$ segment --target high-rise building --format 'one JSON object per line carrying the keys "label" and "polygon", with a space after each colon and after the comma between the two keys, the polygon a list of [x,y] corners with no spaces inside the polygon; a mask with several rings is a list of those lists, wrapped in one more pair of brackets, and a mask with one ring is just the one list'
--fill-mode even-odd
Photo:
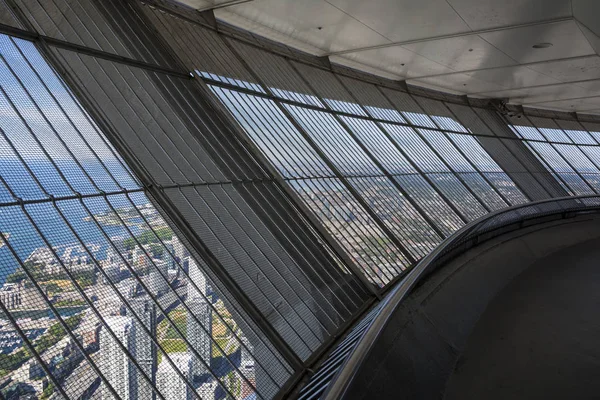
{"label": "high-rise building", "polygon": [[150,292],[153,296],[157,297],[163,294],[167,291],[169,287],[167,279],[168,279],[168,264],[162,260],[153,260],[153,264],[148,275],[148,280],[149,282],[148,287]]}
{"label": "high-rise building", "polygon": [[198,266],[195,260],[189,257],[189,280],[187,290],[187,303],[191,312],[196,318],[188,315],[187,322],[187,339],[190,344],[201,357],[204,363],[192,352],[192,376],[199,376],[208,372],[204,364],[210,365],[212,345],[212,316],[211,309],[206,298],[208,290],[208,283],[205,276]]}
{"label": "high-rise building", "polygon": [[183,262],[188,256],[189,258],[189,253],[188,251],[181,241],[177,236],[173,236],[171,241],[173,250],[175,257],[179,262]]}
{"label": "high-rise building", "polygon": [[[137,371],[128,354],[121,348],[116,340],[118,340],[131,354],[135,354],[135,325],[132,318],[124,316],[110,316],[105,319],[106,326],[103,326],[100,333],[100,356],[99,368],[107,381],[121,399],[126,400],[137,400]],[[103,382],[102,387],[102,399],[114,399],[115,397],[107,385]],[[113,332],[117,339],[114,338],[107,329],[109,329]]]}
{"label": "high-rise building", "polygon": [[173,364],[164,359],[158,367],[157,376],[157,386],[159,391],[165,400],[190,400],[194,398],[193,391],[176,371],[175,367],[189,382],[190,380],[192,365],[192,356],[188,353],[172,353],[168,355]]}
{"label": "high-rise building", "polygon": [[155,383],[157,356],[156,347],[151,338],[156,336],[156,305],[146,296],[142,296],[137,298],[133,298],[128,301],[133,310],[142,321],[133,318],[134,329],[135,355],[136,360],[140,368],[152,382],[151,384],[140,372],[137,375],[136,391],[137,389],[139,399],[155,399],[155,393],[151,386]]}

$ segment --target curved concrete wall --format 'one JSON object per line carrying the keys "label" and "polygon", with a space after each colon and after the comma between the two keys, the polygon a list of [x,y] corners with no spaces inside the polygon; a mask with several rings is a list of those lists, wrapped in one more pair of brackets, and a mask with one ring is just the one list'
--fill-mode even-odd
{"label": "curved concrete wall", "polygon": [[[498,237],[479,246],[454,259],[431,276],[398,308],[343,398],[352,399],[391,398],[396,399],[436,399],[444,397],[447,383],[461,357],[467,348],[474,329],[490,304],[511,282],[520,280],[520,275],[543,259],[570,247],[575,246],[592,249],[600,243],[600,216],[590,215],[538,225]],[[473,398],[461,391],[465,385],[453,378],[449,387],[455,398]],[[586,241],[589,246],[582,245]]]}

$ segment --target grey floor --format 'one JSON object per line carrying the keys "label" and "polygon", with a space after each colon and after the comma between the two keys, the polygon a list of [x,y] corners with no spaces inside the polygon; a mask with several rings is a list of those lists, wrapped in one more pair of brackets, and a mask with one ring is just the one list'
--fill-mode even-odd
{"label": "grey floor", "polygon": [[447,384],[445,398],[449,399],[600,399],[600,241],[596,240],[564,249],[538,261],[501,291],[488,307],[477,324],[468,341],[467,346]]}

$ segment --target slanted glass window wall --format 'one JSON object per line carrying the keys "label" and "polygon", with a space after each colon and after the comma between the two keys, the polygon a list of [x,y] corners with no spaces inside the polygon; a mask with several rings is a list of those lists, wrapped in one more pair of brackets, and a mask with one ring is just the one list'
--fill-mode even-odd
{"label": "slanted glass window wall", "polygon": [[[262,351],[271,352],[269,359],[279,367],[264,369],[254,355],[254,346],[265,340],[263,335],[249,329],[243,313],[221,294],[207,276],[204,261],[193,257],[148,198],[141,184],[33,44],[27,41],[0,34],[0,298],[0,378],[6,383],[0,390],[1,398],[118,398],[159,399],[172,398],[174,392],[182,399],[224,397],[241,399],[253,394],[258,398],[271,398],[294,371],[266,341]],[[266,381],[259,392],[256,388],[256,374]]]}
{"label": "slanted glass window wall", "polygon": [[[407,93],[331,73],[325,70],[278,56],[235,40],[222,38],[228,54],[237,58],[232,64],[245,69],[243,74],[237,71],[236,76],[244,76],[262,89],[253,91],[248,84],[232,84],[209,77],[207,70],[220,68],[194,59],[194,67],[252,142],[321,222],[360,267],[371,282],[383,287],[433,249],[440,241],[465,224],[495,210],[529,201],[525,195],[484,149],[476,136],[460,123],[443,102],[437,102],[444,110],[437,115],[428,113]],[[231,66],[222,66],[221,71],[231,70]]]}
{"label": "slanted glass window wall", "polygon": [[588,131],[582,122],[529,116],[525,116],[519,119],[514,118],[511,122],[511,128],[529,148],[540,161],[555,177],[567,192],[573,195],[584,195],[597,194],[600,190],[600,149],[598,139],[594,134],[594,123],[588,125],[592,130]]}

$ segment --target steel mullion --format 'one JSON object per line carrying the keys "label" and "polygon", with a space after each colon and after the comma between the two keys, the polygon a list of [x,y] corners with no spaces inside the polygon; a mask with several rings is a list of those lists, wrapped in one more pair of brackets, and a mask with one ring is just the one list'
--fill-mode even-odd
{"label": "steel mullion", "polygon": [[[547,173],[558,183],[562,190],[569,194],[569,190],[573,195],[577,195],[571,187],[556,171],[535,148],[530,144],[530,140],[525,138],[513,128],[504,115],[502,118],[512,131],[519,139],[525,146],[529,152],[533,155],[537,162],[541,164],[545,168]],[[551,145],[548,141],[535,140],[534,142],[539,143]],[[538,174],[542,174],[545,172],[542,171]],[[539,134],[543,137],[546,136]],[[557,150],[553,148],[555,152]]]}
{"label": "steel mullion", "polygon": [[[300,253],[300,257],[305,261],[320,280],[321,284],[328,284],[319,275],[317,270],[313,268],[311,263],[309,259],[298,249],[296,250]],[[332,290],[330,293],[337,299],[348,313],[352,315],[352,311],[344,304],[342,299]],[[264,218],[273,218],[269,214],[268,210],[264,209],[261,202],[259,200],[256,205],[262,210],[262,214]],[[331,280],[331,284],[337,286],[339,289],[344,290],[342,288],[336,280],[327,269],[325,272]],[[340,313],[322,293],[321,296],[331,307],[334,310],[341,316],[341,311]],[[312,281],[312,279],[306,274],[301,267],[299,270],[307,280]],[[279,218],[282,222],[287,225],[287,222],[283,218]],[[306,247],[303,241],[300,241],[302,247]],[[294,230],[288,225],[288,226],[293,234]],[[314,261],[318,262],[318,258],[314,257]],[[261,195],[261,192],[257,190],[257,194]],[[276,225],[279,223],[274,220],[274,224]]]}
{"label": "steel mullion", "polygon": [[[549,145],[569,167],[585,184],[592,192],[598,194],[598,192],[592,187],[588,183],[562,154],[557,150],[552,142],[546,141],[545,143]],[[576,194],[574,189],[563,179],[553,166],[550,165],[550,163],[546,163],[554,172],[558,176],[559,176],[566,186]],[[531,124],[532,128],[536,130],[542,137],[546,138],[546,136],[539,130],[535,124],[533,124],[528,118],[528,122]],[[532,146],[530,147],[543,159],[537,150]]]}
{"label": "steel mullion", "polygon": [[[260,267],[258,262],[246,248],[235,236],[230,228],[223,221],[219,215],[209,205],[209,208],[214,216],[218,219],[222,226],[230,235],[249,260],[254,264],[261,275],[265,276],[276,293],[280,296],[282,300],[289,308],[291,313],[295,314],[298,318],[308,329],[314,336],[319,341],[319,335],[313,331],[281,291],[279,287],[274,284],[268,277],[269,277]],[[268,302],[279,316],[286,321],[292,330],[310,351],[311,347],[303,338],[303,335],[300,334],[288,319],[279,311],[278,306],[269,300]],[[248,235],[248,238],[260,254],[270,263],[269,259]],[[275,266],[271,263],[274,269],[281,280],[285,280]],[[211,191],[211,195],[217,202],[221,200],[215,193]],[[259,289],[266,299],[271,299],[262,289]],[[243,264],[236,256],[232,257],[241,265]],[[231,212],[227,209],[230,218],[235,220]],[[206,199],[196,190],[194,190],[199,197]],[[191,203],[187,195],[183,194],[187,202]],[[247,272],[250,281],[255,282]],[[291,291],[298,295],[292,288]],[[213,231],[216,237],[219,236]],[[204,200],[207,204],[210,202]],[[240,228],[239,223],[235,221]],[[260,285],[256,284],[258,289]],[[302,299],[299,300],[304,303]]]}
{"label": "steel mullion", "polygon": [[[595,162],[592,158],[583,151],[581,150],[580,146],[584,146],[584,145],[573,142],[573,146],[575,146],[581,155],[591,163],[597,170],[599,174],[600,172],[600,165]],[[570,138],[562,128],[557,123],[558,129],[559,129],[568,137]],[[588,183],[589,187],[590,186],[592,185]],[[587,135],[591,136],[589,133]],[[595,140],[593,137],[591,139]],[[596,188],[594,190],[597,192]],[[586,182],[587,184],[587,179]]]}
{"label": "steel mullion", "polygon": [[[435,127],[413,124],[406,122],[402,123],[394,120],[383,119],[374,117],[369,114],[367,116],[349,113],[342,111],[330,111],[322,107],[276,96],[272,94],[259,92],[254,90],[205,77],[200,77],[206,84],[223,88],[229,90],[236,91],[255,96],[278,101],[282,103],[313,110],[331,113],[346,117],[350,117],[369,121],[414,128],[427,129],[433,131],[446,132],[455,134],[482,137],[496,138],[498,136],[481,134],[480,133],[455,131],[450,129],[446,130]],[[547,143],[546,141],[535,139],[531,139],[531,141],[538,142]],[[518,138],[506,137],[502,137],[509,140],[519,140]],[[552,142],[558,144],[569,144],[565,142]],[[396,89],[389,89],[395,91],[399,91]],[[600,146],[595,144],[589,146]],[[375,86],[379,89],[379,85]],[[294,60],[300,63],[301,61]]]}
{"label": "steel mullion", "polygon": [[[340,117],[333,113],[335,119],[346,131],[352,139],[367,156],[374,165],[381,171],[384,176],[400,193],[405,195],[405,198],[409,198],[404,192],[399,190],[400,187],[397,182],[395,182],[391,179],[389,171],[382,165],[370,151],[356,136],[352,130]],[[400,249],[407,254],[407,257],[411,264],[415,264],[416,260],[409,250],[402,243],[400,239],[403,239],[397,237],[397,234],[394,234],[396,237],[399,243],[401,243]],[[437,228],[433,228],[438,234],[442,232],[437,232]]]}
{"label": "steel mullion", "polygon": [[[548,190],[543,183],[542,179],[537,176],[539,174],[544,172],[532,170],[527,167],[526,163],[521,160],[514,151],[510,149],[510,147],[505,144],[502,137],[497,137],[498,142],[502,145],[502,147],[508,151],[522,166],[525,171],[522,173],[530,174],[533,178],[540,186],[547,196],[551,197],[551,194]],[[521,190],[523,194],[527,196],[531,202],[533,201],[531,197],[527,195],[525,191]],[[523,145],[524,148],[530,153],[531,153],[527,146]],[[519,139],[520,143],[523,144],[523,140]],[[532,154],[535,160],[537,161],[537,158]],[[544,165],[540,163],[543,168]],[[530,160],[525,160],[530,162]],[[517,173],[516,171],[512,173]]]}
{"label": "steel mullion", "polygon": [[[576,121],[582,129],[584,131],[589,135],[596,144],[600,146],[600,141],[593,135],[592,135],[590,130],[584,126],[582,122],[577,119]],[[594,146],[593,143],[592,146]]]}
{"label": "steel mullion", "polygon": [[[445,166],[458,180],[467,190],[483,207],[488,213],[492,211],[487,205],[466,183],[451,167],[441,155],[438,151],[423,135],[420,129],[421,128],[413,129],[427,147],[431,148],[430,149]],[[425,111],[421,105],[414,99],[409,92],[408,95],[421,111],[423,115],[430,116]],[[444,136],[444,130],[431,118],[429,118],[434,124],[442,133]],[[454,145],[450,142],[453,147]]]}
{"label": "steel mullion", "polygon": [[[178,334],[195,356],[204,366],[212,376],[227,393],[231,394],[220,379],[216,376],[204,359],[200,355],[193,345],[187,340],[186,335],[183,334],[157,300],[151,294],[149,297]],[[132,232],[115,209],[107,197],[103,199],[114,215],[116,215],[122,225],[139,248],[143,251],[146,258],[150,260],[155,269],[167,283],[170,288],[173,289],[153,260],[148,254],[145,248],[139,242],[137,238]],[[127,261],[118,250],[117,253],[126,266],[129,271],[146,293],[150,294],[152,293]],[[110,240],[107,234],[101,227],[95,216],[84,202],[80,201],[86,211],[92,218],[99,229],[108,242]],[[177,293],[176,290],[173,290],[187,311],[189,316],[191,315],[202,329],[206,332],[204,326]],[[211,340],[223,354],[226,354],[215,341]],[[187,378],[183,380],[187,383]]]}
{"label": "steel mullion", "polygon": [[[361,256],[357,258],[361,261],[353,260],[353,261],[361,271],[360,273],[364,276],[365,274],[372,278],[374,275],[378,280],[382,279],[376,275],[371,263],[377,265],[388,261],[380,251],[380,249],[374,249],[368,248],[373,252],[366,257]],[[333,235],[336,237],[338,236],[345,237],[347,232],[349,231],[353,232],[355,236],[360,236],[358,232],[353,225],[348,224],[343,230],[338,227],[332,227],[331,229],[338,233]],[[311,186],[310,187],[312,191],[316,187],[321,193],[324,187],[331,190],[331,186],[325,186],[324,183],[319,180],[310,181]],[[334,207],[341,208],[337,198],[333,198],[330,202],[328,199],[328,204]],[[342,246],[356,248],[348,243],[340,239],[336,239],[342,243]],[[310,197],[310,192],[307,192],[304,187],[300,186],[303,192]],[[337,224],[338,220],[337,217],[330,219]],[[317,205],[311,198],[310,202],[315,206]],[[368,229],[368,233],[375,233],[369,229]],[[324,224],[325,220],[321,220],[321,224]],[[337,182],[340,179],[335,178]],[[369,279],[366,276],[365,279]]]}
{"label": "steel mullion", "polygon": [[[448,199],[444,192],[435,185],[429,177],[408,155],[385,128],[380,122],[375,122],[386,137],[403,156],[411,165],[411,167],[419,173],[421,177],[423,177],[431,187],[446,203],[463,222],[463,223],[467,224],[469,221],[457,208],[453,202]],[[384,91],[378,86],[376,87],[382,95],[393,108],[395,110],[401,114],[395,103],[391,101]],[[416,132],[416,130],[410,125],[401,125],[407,127]]]}
{"label": "steel mullion", "polygon": [[[375,166],[378,170],[382,172],[382,178],[392,181],[390,178],[389,173],[374,156],[369,150],[356,136],[349,126],[335,113],[333,111],[329,105],[323,102],[325,106],[331,113],[334,119],[348,135],[352,141],[358,145],[358,146]],[[396,233],[392,232],[390,228],[390,231],[397,242],[397,246],[405,253],[410,264],[414,264],[416,260],[409,250],[404,245]],[[300,77],[312,91],[316,93],[308,80],[302,76]],[[293,66],[292,67],[299,75],[299,71]],[[392,182],[392,186],[396,187],[397,183]],[[358,107],[360,107],[360,103],[356,103]]]}
{"label": "steel mullion", "polygon": [[[267,118],[262,113],[258,112],[242,98],[238,98],[236,93],[232,91],[231,94],[234,99],[238,100],[237,104],[232,103],[233,107],[238,110],[237,105],[239,105],[243,111],[239,114],[247,124],[252,123],[259,127],[257,121],[261,121],[262,127],[266,127],[265,131],[268,132],[268,136],[261,133],[259,136],[263,146],[273,146],[274,143],[282,150],[277,153],[282,153],[294,161],[294,164],[290,163],[290,166],[285,166],[285,175],[279,170],[279,174],[283,175],[284,179],[289,179],[284,175],[299,176],[308,176],[307,172],[317,172],[314,167],[304,161],[312,155],[308,152],[310,146],[304,146],[299,142],[284,134],[279,134],[278,130],[284,131],[285,127],[276,121],[270,113],[265,113]],[[271,100],[271,104],[278,110],[277,105]],[[291,154],[292,149],[296,150],[298,154]],[[267,163],[274,164],[272,161],[268,160]],[[251,141],[258,141],[251,137]],[[285,118],[283,113],[281,117]],[[252,117],[256,118],[255,122]],[[262,123],[263,119],[266,123]]]}
{"label": "steel mullion", "polygon": [[[591,189],[593,193],[598,194],[600,193],[588,183],[586,179],[584,179],[576,168],[574,168],[570,161],[558,150],[553,142],[547,141],[547,142],[554,150],[563,160],[577,175],[585,184],[587,186]],[[528,118],[526,117],[531,124],[533,128],[539,132],[544,138],[548,139],[546,135]],[[572,145],[574,143],[564,143],[568,145]]]}
{"label": "steel mullion", "polygon": [[[167,251],[178,267],[178,273],[182,273],[187,280],[187,285],[193,285],[196,290],[202,295],[202,297],[213,312],[217,315],[220,322],[227,327],[227,330],[236,337],[238,344],[252,354],[250,350],[242,340],[238,336],[230,325],[204,294],[197,285],[190,277],[189,272],[186,272],[180,263],[176,259],[174,255],[165,244],[164,242],[156,232],[154,228],[143,214],[144,213],[139,213],[139,215],[150,230],[158,240],[165,251]],[[259,363],[260,367],[267,375],[275,386],[278,385],[276,381],[266,369]],[[127,195],[129,202],[134,204],[134,202],[129,195]],[[275,358],[277,356],[271,352],[271,353]],[[197,269],[200,269],[199,265]],[[211,337],[211,343],[213,340]]]}
{"label": "steel mullion", "polygon": [[[445,136],[450,143],[467,161],[479,174],[498,195],[506,204],[506,206],[510,206],[511,202],[494,186],[484,174],[470,159],[462,150],[460,147],[453,143],[449,136],[448,132],[445,131],[441,134]],[[462,123],[458,122],[459,120],[452,110],[447,106],[445,102],[442,102],[443,105],[448,111],[456,121],[462,125]],[[440,126],[434,119],[433,121],[436,125]]]}
{"label": "steel mullion", "polygon": [[[564,179],[559,173],[557,173],[553,166],[550,165],[539,152],[539,151],[529,144],[527,140],[523,138],[523,143],[525,143],[528,150],[534,154],[539,162],[546,168],[548,173],[556,180],[558,178],[560,185],[561,181],[564,186],[563,191],[565,187],[569,191],[573,192],[573,195],[576,195],[575,191],[571,187]],[[550,143],[545,143],[548,144]],[[542,173],[544,172],[539,172]]]}
{"label": "steel mullion", "polygon": [[[224,42],[251,75],[256,79],[266,92],[272,96],[276,107],[281,111],[283,116],[287,118],[290,123],[294,126],[300,135],[304,137],[306,142],[306,132],[303,131],[299,125],[289,114],[285,108],[276,99],[272,94],[270,88],[265,84],[262,81],[239,54],[231,45],[230,43],[224,40]],[[364,277],[362,273],[358,271],[355,271],[353,261],[348,266],[350,270],[356,275],[367,291],[373,293],[374,291],[372,287]],[[330,236],[328,235],[323,237],[326,239],[326,243],[330,243],[330,240],[335,240]],[[328,166],[328,160],[324,159],[322,155],[321,156],[318,151],[316,152]],[[314,152],[314,144],[311,146],[311,142],[307,142]],[[298,198],[294,197],[293,199],[298,202]],[[346,257],[341,259],[346,261]],[[376,296],[380,297],[377,293]],[[331,170],[335,173],[335,170]],[[334,247],[335,250],[338,247]]]}
{"label": "steel mullion", "polygon": [[[280,105],[280,107],[286,115],[287,118],[292,119],[295,126],[309,144],[325,162],[330,169],[331,169],[342,184],[352,195],[375,223],[381,230],[393,243],[398,249],[403,249],[403,245],[401,243],[393,233],[387,226],[371,208],[362,196],[359,191],[355,189],[349,181],[347,176],[339,169],[337,167],[334,162],[330,160],[312,137],[308,133],[296,120],[294,116],[284,106]],[[405,251],[401,250],[404,256]]]}
{"label": "steel mullion", "polygon": [[[378,167],[384,173],[394,186],[410,203],[427,222],[434,231],[443,239],[447,236],[439,229],[437,225],[430,217],[412,197],[412,196],[407,193],[397,181],[391,178],[392,174],[362,142],[352,133],[354,139],[368,155]],[[365,107],[354,95],[346,86],[342,80],[334,72],[333,75],[341,85],[350,95],[356,102],[357,105],[362,108],[366,115],[371,115]],[[380,130],[382,130],[378,123],[373,120],[369,120]],[[346,127],[348,131],[351,131],[350,127]]]}
{"label": "steel mullion", "polygon": [[[390,262],[390,258],[383,251],[384,249],[379,246],[373,244],[370,238],[364,240],[363,243],[372,254],[368,254],[368,260],[361,256],[360,258],[363,263],[367,264],[369,271],[380,281],[383,279],[375,273],[374,267],[376,268],[380,265],[384,265]],[[352,224],[348,224],[347,229],[355,234],[355,236],[360,237],[364,235],[364,233],[377,234],[377,231],[372,229],[369,225],[361,224],[363,228],[362,231],[358,229]],[[336,188],[335,186],[326,185],[324,181],[316,180],[313,187],[317,187],[322,193],[324,188],[330,191]],[[334,196],[330,203],[334,206],[336,211],[344,208],[344,204],[340,202],[344,200]],[[348,190],[340,179],[336,179],[335,181],[340,187],[346,191],[347,195],[353,197],[352,193],[348,191]],[[385,270],[384,275],[390,279],[394,277],[389,275],[389,271]],[[371,260],[371,262],[375,262],[375,265],[371,265],[364,261]],[[339,220],[338,217],[335,217],[334,221],[338,224]],[[344,231],[337,229],[344,237]],[[358,248],[352,247],[356,250]]]}
{"label": "steel mullion", "polygon": [[164,67],[154,64],[141,61],[100,50],[95,49],[85,46],[43,35],[36,32],[25,30],[18,28],[0,24],[0,33],[35,42],[44,42],[51,47],[60,48],[122,64],[133,66],[150,71],[158,72],[186,79],[193,79],[193,76],[188,72],[183,72]]}
{"label": "steel mullion", "polygon": [[[459,211],[454,202],[449,199],[447,195],[430,177],[428,172],[426,173],[408,154],[389,132],[385,126],[380,126],[379,128],[402,156],[408,161],[411,166],[417,173],[417,175],[424,179],[432,190],[438,195],[463,223],[468,223],[468,220],[463,213]],[[440,173],[434,172],[430,174],[448,174],[453,175],[451,171],[444,171]]]}
{"label": "steel mullion", "polygon": [[[488,213],[492,211],[491,207],[487,203],[481,195],[472,188],[470,183],[463,177],[467,174],[473,174],[476,176],[483,177],[479,172],[457,147],[443,132],[436,132],[423,130],[419,130],[418,134],[425,143],[431,149],[435,149],[437,158],[441,161],[466,189],[482,206]],[[460,161],[461,156],[473,170],[469,171],[460,171],[458,167],[454,165]],[[457,151],[453,154],[448,154],[449,161],[442,154],[442,150],[437,148],[445,145],[449,147],[450,152]],[[492,192],[498,194],[495,188],[484,178],[481,178],[489,185]],[[499,197],[506,207],[508,205],[502,196]],[[439,134],[439,136],[428,137],[430,134]],[[432,174],[438,174],[434,172]]]}
{"label": "steel mullion", "polygon": [[[371,197],[381,200],[391,200],[392,203],[395,204],[394,208],[390,208],[382,206],[380,208],[391,215],[404,214],[409,214],[409,212],[402,207],[402,194],[394,192],[394,186],[390,177],[389,180],[390,185],[381,189],[385,197],[382,199],[380,195],[375,192],[373,186],[369,186],[369,183],[359,178],[351,178],[352,181]],[[395,232],[398,231],[397,235],[401,236],[403,240],[409,241],[411,236],[411,226],[403,219],[399,219],[398,222],[392,221],[391,223]],[[411,257],[416,260],[425,255],[420,251],[415,251],[411,245]],[[418,239],[421,241],[427,241],[421,235],[422,232],[419,232]],[[436,232],[429,226],[426,228],[431,229],[431,232]],[[420,253],[417,255],[413,255],[412,253]],[[436,239],[440,239],[438,236]]]}
{"label": "steel mullion", "polygon": [[[411,254],[405,249],[403,244],[371,208],[368,204],[362,197],[358,191],[349,183],[346,177],[333,161],[331,161],[312,138],[295,119],[293,115],[289,112],[287,108],[282,105],[278,101],[274,101],[286,116],[295,126],[309,144],[325,162],[328,166],[358,201],[384,233],[385,233],[399,250],[406,256],[412,265],[415,261]],[[313,91],[312,86],[308,81],[289,60],[288,63],[291,67],[300,77],[307,87]],[[322,103],[325,104],[322,98],[317,96]],[[348,128],[341,127],[348,133]],[[333,114],[334,118],[337,118],[336,114]]]}
{"label": "steel mullion", "polygon": [[[501,145],[503,149],[505,149],[522,165],[526,172],[528,172],[540,186],[543,190],[547,192],[543,185],[538,180],[533,174],[519,159],[508,146],[506,146],[502,141],[500,136],[491,135],[487,137],[495,138]],[[499,163],[485,147],[480,142],[480,145],[486,152],[489,156],[510,179],[509,172],[504,170],[501,163]],[[494,133],[494,131],[488,123],[475,112],[473,110],[473,113],[477,119],[483,123],[487,127],[490,132]],[[511,178],[511,179],[515,185],[526,198],[531,202],[531,197],[519,186],[521,185]],[[446,106],[452,113],[461,124],[462,126],[462,120],[449,108],[451,107]],[[473,132],[474,137],[478,136]],[[466,129],[470,131],[470,127]]]}
{"label": "steel mullion", "polygon": [[[310,346],[306,343],[302,337],[285,317],[281,313],[277,307],[269,300],[268,300],[268,304],[281,319],[286,322],[292,331],[300,340],[306,348],[310,350]],[[198,218],[204,222],[215,237],[219,237],[213,228],[209,224],[205,222],[203,218],[193,206],[189,198],[180,190],[181,195],[190,206],[191,206]],[[269,299],[269,297],[258,284],[255,286],[264,298]],[[245,269],[241,268],[239,269],[245,274],[249,281],[254,282],[254,280]],[[238,257],[232,254],[231,257],[240,265],[244,264],[238,259]],[[262,312],[256,309],[264,319],[264,321],[270,324],[270,321],[264,315]],[[246,251],[246,254],[250,260],[252,260],[255,265],[256,261],[253,260]],[[297,314],[297,311],[288,303],[291,309]],[[234,238],[238,244],[243,250],[243,246]],[[202,197],[196,190],[195,192],[201,199]],[[214,216],[220,221],[223,226],[222,222],[218,216]],[[275,288],[275,285],[269,281],[270,285]],[[209,208],[211,213],[215,214],[213,210]],[[221,244],[223,243],[219,240]]]}
{"label": "steel mullion", "polygon": [[[280,172],[275,169],[270,160],[263,155],[263,151],[255,144],[253,139],[247,141],[261,161],[269,170],[275,180],[279,182],[279,188],[282,188],[287,194],[292,196],[293,202],[297,207],[301,207],[303,215],[310,220],[316,230],[321,234],[323,239],[327,243],[334,247],[334,254],[338,255],[347,265],[352,265],[353,261],[349,258],[345,250],[338,246],[337,240],[329,239],[329,234],[322,225],[321,221],[319,221],[311,210],[305,206],[305,204],[301,199],[297,197],[297,193],[288,185],[287,180],[292,178],[284,178]],[[271,143],[271,135],[260,140],[265,140]],[[364,286],[367,292],[373,293],[369,286]],[[267,129],[268,132],[272,132],[273,126],[267,125],[272,129]],[[241,116],[245,121],[247,117],[241,113]],[[268,118],[272,120],[270,113],[267,113]],[[357,277],[360,281],[360,273]],[[274,136],[276,140],[279,136]],[[237,106],[232,102],[235,108]],[[358,272],[352,272],[356,275]],[[284,149],[286,146],[282,146]]]}
{"label": "steel mullion", "polygon": [[194,250],[201,254],[212,272],[216,275],[251,319],[277,350],[280,351],[286,362],[290,364],[295,371],[302,368],[303,362],[275,330],[254,307],[253,303],[221,265],[220,263],[205,245],[171,201],[160,188],[155,187],[145,168],[138,162],[135,156],[128,147],[107,123],[95,104],[86,93],[82,91],[76,79],[64,68],[65,63],[56,58],[47,47],[42,46],[44,53],[55,67],[60,71],[62,77],[69,85],[71,89],[96,123],[107,136],[113,145],[119,152],[151,195],[155,202],[169,214],[174,224],[190,242]]}
{"label": "steel mullion", "polygon": [[[306,303],[304,299],[286,280],[280,272],[271,261],[270,258],[255,241],[249,234],[248,237],[249,241],[255,246],[258,251],[273,267],[280,279],[286,283],[288,287],[300,300],[310,312],[326,332],[328,331],[311,309]],[[235,201],[231,198],[230,194],[223,190],[224,195],[230,200],[232,205],[243,219],[244,218],[251,227],[252,223],[245,217],[243,212],[237,205]],[[265,243],[264,243],[271,251],[276,259],[277,258],[284,266],[285,263],[262,235],[260,235],[259,231],[255,229],[254,233],[258,235]],[[306,288],[289,268],[288,270],[295,279],[297,284],[301,287],[304,292],[308,293]],[[305,323],[310,331],[318,338],[319,337],[299,314],[300,321]],[[228,210],[230,217],[237,222],[236,223],[241,228],[242,226],[232,212]],[[283,293],[276,287],[276,291],[283,296]],[[211,194],[217,199],[220,198],[214,193]],[[291,309],[295,308],[288,302]],[[260,267],[259,270],[266,276]],[[332,319],[329,320],[335,325]]]}

